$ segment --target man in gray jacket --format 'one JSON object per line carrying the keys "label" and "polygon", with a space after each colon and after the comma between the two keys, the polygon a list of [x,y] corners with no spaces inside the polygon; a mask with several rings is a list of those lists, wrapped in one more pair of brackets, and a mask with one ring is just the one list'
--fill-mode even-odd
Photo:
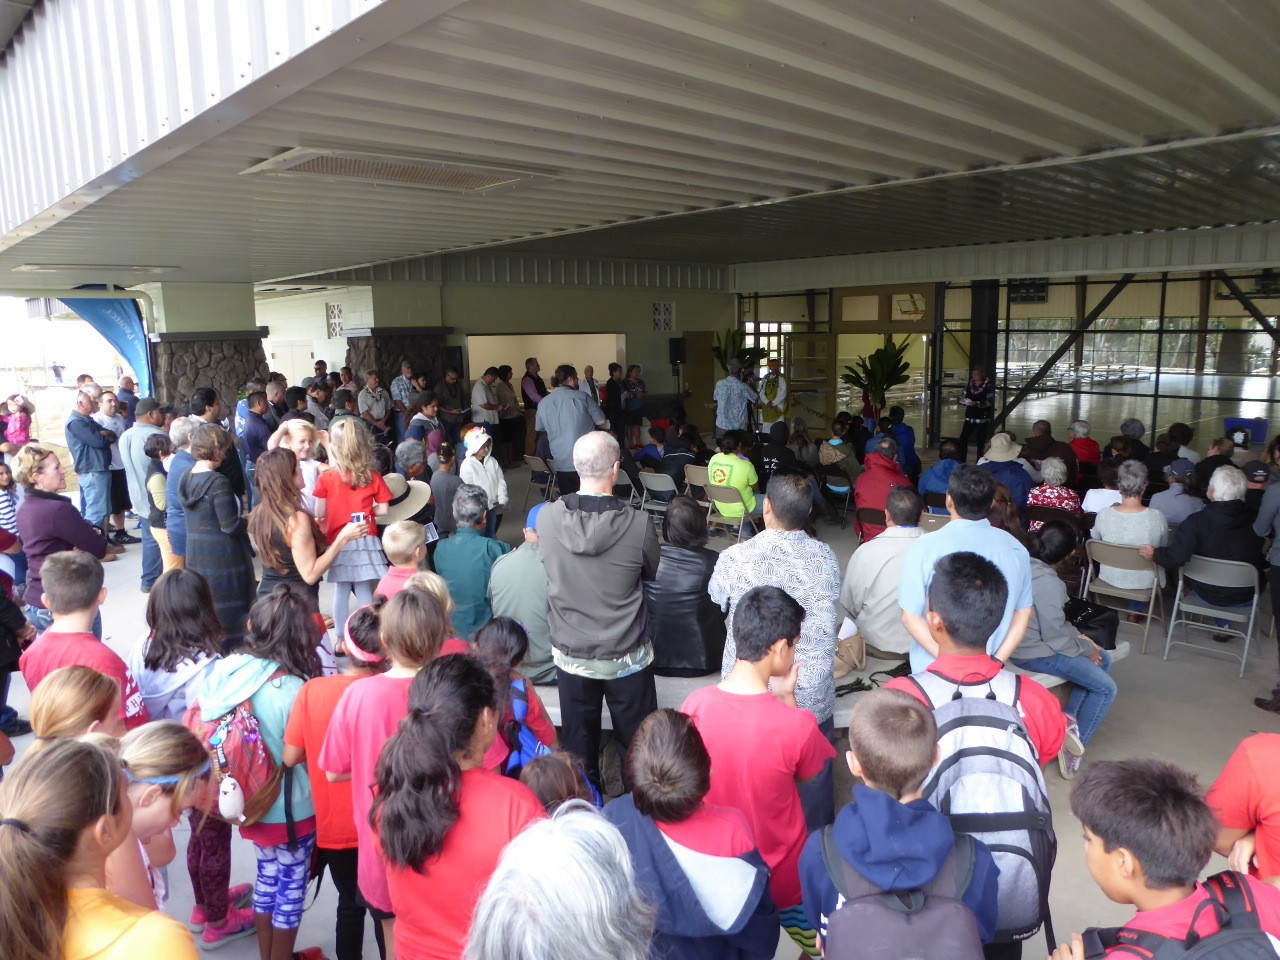
{"label": "man in gray jacket", "polygon": [[619,472],[620,446],[610,433],[599,431],[582,435],[573,445],[573,465],[580,479],[581,489],[545,507],[535,520],[540,552],[547,575],[548,622],[559,689],[564,748],[582,758],[591,781],[600,786],[599,755],[602,702],[608,703],[616,740],[623,754],[641,721],[657,707],[652,644],[646,640],[646,616],[641,581],[655,578],[661,551],[651,519],[611,494]]}
{"label": "man in gray jacket", "polygon": [[160,550],[146,519],[148,500],[145,481],[150,462],[143,451],[148,436],[162,434],[165,414],[160,402],[150,397],[139,400],[135,408],[135,423],[120,437],[119,448],[126,475],[130,497],[136,513],[143,518],[140,527],[142,543],[142,566],[140,588],[146,594],[163,570]]}

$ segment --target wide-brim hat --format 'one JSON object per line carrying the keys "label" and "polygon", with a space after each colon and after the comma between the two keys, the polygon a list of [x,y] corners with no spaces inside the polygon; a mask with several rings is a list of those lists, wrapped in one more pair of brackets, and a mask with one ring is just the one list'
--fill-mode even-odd
{"label": "wide-brim hat", "polygon": [[986,459],[995,462],[1008,462],[1018,459],[1020,452],[1020,448],[1011,435],[1002,431],[993,436],[986,454]]}
{"label": "wide-brim hat", "polygon": [[383,527],[400,520],[413,519],[431,500],[431,488],[427,483],[416,480],[408,480],[402,475],[393,473],[385,476],[384,480],[392,494],[392,498],[384,515],[375,518],[378,526]]}

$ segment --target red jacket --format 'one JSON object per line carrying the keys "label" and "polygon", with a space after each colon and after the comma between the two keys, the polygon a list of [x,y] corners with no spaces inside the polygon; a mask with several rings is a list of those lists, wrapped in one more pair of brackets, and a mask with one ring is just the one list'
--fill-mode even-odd
{"label": "red jacket", "polygon": [[[855,506],[859,509],[866,508],[884,511],[890,490],[896,486],[913,486],[896,460],[890,459],[879,453],[873,452],[866,455],[864,469],[855,482]],[[885,526],[859,523],[859,530],[864,542],[874,538],[885,530]]]}

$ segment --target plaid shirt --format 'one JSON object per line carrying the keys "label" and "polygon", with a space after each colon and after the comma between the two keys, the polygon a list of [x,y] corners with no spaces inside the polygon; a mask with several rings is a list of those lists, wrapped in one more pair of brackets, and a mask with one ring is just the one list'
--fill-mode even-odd
{"label": "plaid shirt", "polygon": [[402,375],[394,378],[390,385],[390,393],[393,401],[404,405],[407,409],[412,410],[413,387],[409,378]]}

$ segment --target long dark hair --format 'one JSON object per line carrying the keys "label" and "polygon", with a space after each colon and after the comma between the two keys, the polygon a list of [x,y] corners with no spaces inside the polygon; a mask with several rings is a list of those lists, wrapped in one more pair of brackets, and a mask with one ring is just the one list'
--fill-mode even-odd
{"label": "long dark hair", "polygon": [[205,578],[194,570],[179,568],[164,573],[156,580],[148,596],[146,620],[150,633],[145,643],[144,664],[148,670],[174,672],[183,660],[196,661],[203,657],[220,656],[225,632],[217,617],[211,591]]}
{"label": "long dark hair", "polygon": [[493,618],[478,630],[472,639],[472,653],[489,672],[495,683],[496,710],[500,720],[505,717],[511,700],[511,689],[512,673],[528,652],[528,635],[524,627],[512,617],[500,616]]}
{"label": "long dark hair", "polygon": [[276,584],[270,595],[258,599],[251,608],[244,652],[259,658],[274,661],[290,675],[305,680],[320,676],[322,665],[316,651],[318,640],[314,598],[291,583]]}
{"label": "long dark hair", "polygon": [[[285,544],[286,553],[290,549],[288,531],[298,512],[302,510],[301,493],[295,483],[297,460],[293,452],[282,446],[264,453],[256,460],[255,481],[259,497],[258,503],[248,516],[248,531],[265,568],[283,572],[285,559],[281,556],[273,535],[278,531]],[[318,554],[326,548],[327,542],[314,518],[306,514]]]}
{"label": "long dark hair", "polygon": [[391,864],[424,873],[426,861],[441,851],[445,837],[459,817],[458,791],[462,774],[455,755],[468,748],[484,709],[494,709],[494,682],[488,671],[474,657],[458,654],[433,659],[413,680],[409,695],[409,713],[401,722],[398,732],[383,747],[375,772],[377,791],[369,816],[371,825],[378,829],[385,856]]}

